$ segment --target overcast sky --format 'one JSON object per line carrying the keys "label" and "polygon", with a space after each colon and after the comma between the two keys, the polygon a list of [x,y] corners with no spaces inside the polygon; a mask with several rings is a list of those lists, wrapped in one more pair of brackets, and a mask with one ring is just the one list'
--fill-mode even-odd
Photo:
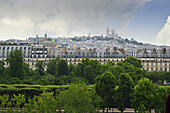
{"label": "overcast sky", "polygon": [[86,35],[90,32],[93,35],[105,35],[107,26],[115,28],[119,35],[125,38],[134,38],[139,41],[155,43],[162,44],[170,44],[170,0],[0,0],[0,40],[10,39],[15,38],[21,39],[25,39],[31,36],[39,35],[40,37],[46,33],[51,37],[65,36]]}

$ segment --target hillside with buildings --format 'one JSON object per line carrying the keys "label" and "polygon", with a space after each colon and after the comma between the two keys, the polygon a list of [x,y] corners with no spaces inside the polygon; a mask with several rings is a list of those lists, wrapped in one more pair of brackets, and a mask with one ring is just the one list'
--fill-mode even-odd
{"label": "hillside with buildings", "polygon": [[[91,36],[90,34],[87,36],[61,37],[53,38],[47,36],[47,34],[46,34],[42,37],[38,36],[38,35],[34,37],[30,37],[25,40],[21,40],[13,39],[2,41],[0,43],[0,60],[5,61],[5,60],[10,52],[16,49],[18,49],[22,50],[23,55],[25,59],[24,60],[29,64],[31,68],[35,68],[34,66],[38,60],[44,60],[48,62],[50,58],[59,57],[64,59],[69,62],[68,63],[68,64],[72,63],[75,65],[82,61],[83,58],[89,58],[92,60],[97,60],[103,64],[104,64],[108,61],[113,61],[117,63],[118,62],[122,61],[126,58],[130,56],[133,56],[142,60],[143,68],[149,71],[158,70],[156,71],[160,70],[169,71],[170,67],[169,61],[170,55],[170,47],[168,46],[160,46],[138,42],[132,38],[133,39],[125,39],[121,37],[117,34],[113,28],[110,33],[108,28],[106,31],[106,36],[100,35],[102,36]],[[6,64],[7,68],[8,64]]]}

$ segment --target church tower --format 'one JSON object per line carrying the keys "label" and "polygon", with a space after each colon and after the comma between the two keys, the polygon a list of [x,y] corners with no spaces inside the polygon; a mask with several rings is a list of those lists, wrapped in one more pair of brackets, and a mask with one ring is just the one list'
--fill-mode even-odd
{"label": "church tower", "polygon": [[109,37],[110,36],[109,29],[107,26],[106,32],[106,36]]}
{"label": "church tower", "polygon": [[112,28],[111,33],[111,37],[114,37],[116,33],[115,34],[115,30],[116,29]]}

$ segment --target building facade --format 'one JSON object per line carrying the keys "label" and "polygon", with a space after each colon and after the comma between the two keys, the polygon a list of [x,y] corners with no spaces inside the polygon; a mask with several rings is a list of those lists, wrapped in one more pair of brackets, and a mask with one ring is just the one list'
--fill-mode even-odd
{"label": "building facade", "polygon": [[[140,59],[143,66],[142,68],[143,70],[152,71],[170,71],[170,49],[168,48],[158,49],[152,48],[154,49],[150,49],[124,48],[76,48],[72,49],[68,48],[59,48],[52,46],[49,47],[41,45],[33,45],[29,46],[25,45],[1,45],[0,48],[0,60],[5,61],[8,55],[12,50],[18,49],[22,50],[22,52],[24,56],[24,61],[31,66],[30,67],[30,68],[35,69],[35,64],[40,60],[44,60],[46,64],[47,63],[52,59],[56,57],[60,57],[62,59],[66,60],[69,64],[71,63],[75,65],[81,62],[83,58],[88,58],[91,60],[96,60],[100,62],[102,64],[106,64],[108,60],[109,61],[113,61],[117,63],[122,61],[129,56],[133,56]],[[5,62],[5,68],[9,65]]]}

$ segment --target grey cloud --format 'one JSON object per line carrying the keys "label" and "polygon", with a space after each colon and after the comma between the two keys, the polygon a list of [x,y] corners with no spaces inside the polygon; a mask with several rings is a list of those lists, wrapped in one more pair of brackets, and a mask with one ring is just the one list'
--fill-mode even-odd
{"label": "grey cloud", "polygon": [[[28,35],[43,34],[46,32],[54,36],[63,36],[82,35],[86,34],[90,32],[95,35],[105,34],[106,27],[109,25],[111,27],[112,25],[116,26],[118,32],[122,34],[126,32],[126,27],[133,18],[136,12],[145,4],[152,0],[0,0],[0,29],[3,29],[0,35],[0,40],[7,36],[7,38],[15,36],[20,37],[28,37]],[[14,25],[19,24],[21,25]]]}

